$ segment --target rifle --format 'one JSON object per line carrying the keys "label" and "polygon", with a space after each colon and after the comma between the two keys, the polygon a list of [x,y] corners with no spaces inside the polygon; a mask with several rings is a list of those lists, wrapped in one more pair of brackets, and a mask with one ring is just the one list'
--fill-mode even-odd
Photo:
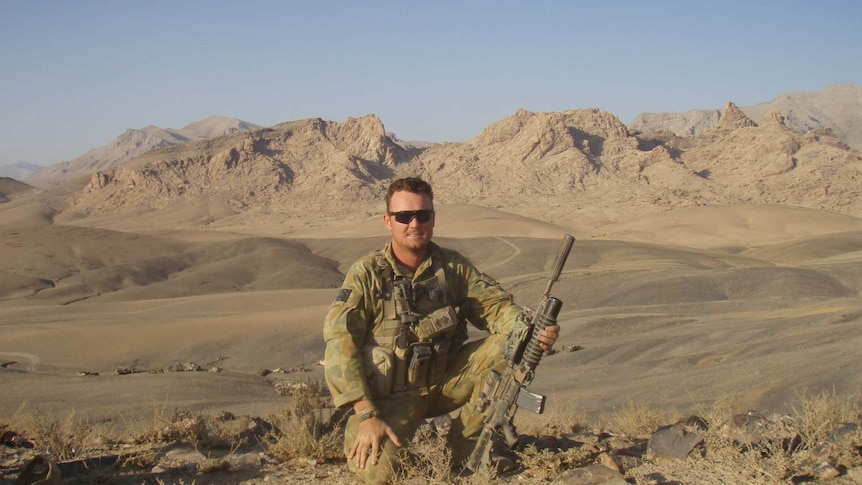
{"label": "rifle", "polygon": [[516,329],[510,334],[505,357],[509,363],[502,374],[492,370],[480,394],[477,411],[484,413],[483,429],[467,462],[467,467],[476,472],[489,463],[493,437],[502,433],[509,447],[513,448],[517,443],[518,438],[512,421],[519,406],[540,414],[544,411],[545,396],[530,392],[526,388],[532,381],[535,375],[535,370],[544,352],[538,339],[538,335],[545,327],[556,324],[556,318],[562,306],[562,301],[550,295],[552,287],[559,277],[575,240],[573,236],[566,234],[562,245],[549,275],[549,281],[531,321],[520,329]]}

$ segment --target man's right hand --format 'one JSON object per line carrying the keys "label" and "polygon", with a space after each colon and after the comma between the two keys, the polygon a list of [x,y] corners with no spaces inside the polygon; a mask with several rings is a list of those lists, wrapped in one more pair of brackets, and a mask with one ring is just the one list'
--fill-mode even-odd
{"label": "man's right hand", "polygon": [[388,437],[397,447],[401,447],[402,445],[398,437],[394,431],[384,420],[379,417],[372,417],[359,423],[359,431],[347,459],[354,459],[358,469],[364,469],[367,461],[370,465],[376,465],[383,442]]}

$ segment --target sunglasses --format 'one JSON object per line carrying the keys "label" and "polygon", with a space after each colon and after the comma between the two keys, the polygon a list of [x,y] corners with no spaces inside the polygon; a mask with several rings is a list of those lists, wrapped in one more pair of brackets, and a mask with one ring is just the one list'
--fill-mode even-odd
{"label": "sunglasses", "polygon": [[434,210],[418,210],[414,211],[385,212],[387,215],[393,217],[398,223],[408,225],[415,218],[420,223],[427,223],[434,216]]}

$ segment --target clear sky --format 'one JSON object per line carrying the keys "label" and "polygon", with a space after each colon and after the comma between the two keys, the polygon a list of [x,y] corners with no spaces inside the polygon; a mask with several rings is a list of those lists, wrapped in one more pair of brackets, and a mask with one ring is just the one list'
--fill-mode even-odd
{"label": "clear sky", "polygon": [[94,1],[0,0],[0,165],[22,161],[47,165],[78,157],[91,148],[108,144],[128,128],[178,128],[210,115],[229,116],[265,126],[309,117],[340,121],[374,112],[400,139],[423,141],[467,141],[487,126],[523,108],[536,112],[595,107],[611,112],[627,124],[639,113],[721,108],[727,100],[742,106],[768,101],[788,91],[818,91],[831,84],[862,84],[862,1],[794,1],[660,1],[410,1],[289,1]]}

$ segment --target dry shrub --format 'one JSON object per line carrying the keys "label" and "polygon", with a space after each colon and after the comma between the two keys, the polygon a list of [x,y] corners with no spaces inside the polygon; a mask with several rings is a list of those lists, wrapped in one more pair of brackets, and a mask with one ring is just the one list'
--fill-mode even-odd
{"label": "dry shrub", "polygon": [[295,386],[291,391],[291,405],[279,414],[269,417],[274,429],[264,437],[263,444],[268,454],[279,461],[288,462],[300,458],[310,458],[316,460],[326,460],[343,459],[343,422],[338,419],[332,419],[332,414],[327,406],[329,399],[325,396],[323,386],[319,381],[313,380],[301,386]]}
{"label": "dry shrub", "polygon": [[799,404],[792,407],[792,413],[789,420],[789,425],[800,437],[804,445],[810,448],[824,441],[841,422],[860,422],[860,412],[858,403],[854,404],[852,400],[840,401],[834,391],[825,391],[817,394],[802,393],[799,397]]}
{"label": "dry shrub", "polygon": [[452,471],[452,451],[447,444],[446,438],[438,434],[429,426],[422,426],[417,431],[398,465],[399,469],[398,483],[447,484],[451,484],[456,481]]}
{"label": "dry shrub", "polygon": [[13,417],[11,425],[34,443],[37,451],[46,453],[58,461],[78,458],[102,447],[106,440],[104,430],[93,423],[81,418],[73,410],[64,418],[59,418],[52,413],[42,411],[25,403],[19,409]]}
{"label": "dry shrub", "polygon": [[[860,414],[859,402],[838,399],[833,391],[814,395],[801,394],[790,415],[777,415],[764,420],[755,433],[760,439],[750,443],[741,443],[723,434],[721,424],[730,422],[734,413],[726,400],[717,402],[711,411],[705,412],[711,425],[708,431],[699,431],[705,439],[704,455],[693,454],[684,460],[660,459],[649,461],[627,471],[626,477],[638,484],[685,483],[743,483],[757,485],[806,481],[816,481],[819,467],[825,462],[839,470],[862,466],[862,431],[858,426]],[[839,437],[829,437],[842,421],[858,424]]]}
{"label": "dry shrub", "polygon": [[606,429],[629,436],[641,436],[653,433],[661,426],[666,424],[672,422],[667,411],[656,409],[646,405],[637,403],[633,401],[629,401],[622,409],[617,410],[603,419],[603,425]]}
{"label": "dry shrub", "polygon": [[229,470],[231,466],[229,460],[224,458],[212,457],[207,457],[198,469],[199,472],[205,474],[212,473]]}
{"label": "dry shrub", "polygon": [[590,465],[593,460],[593,455],[590,451],[580,448],[573,448],[559,451],[549,450],[538,451],[533,445],[518,454],[524,469],[521,476],[549,481],[557,477],[566,470]]}
{"label": "dry shrub", "polygon": [[587,419],[586,414],[578,410],[576,403],[569,401],[564,401],[555,407],[553,401],[543,414],[536,414],[526,411],[519,411],[516,415],[517,425],[519,433],[535,436],[544,435],[559,438],[569,434],[583,431],[586,427]]}

